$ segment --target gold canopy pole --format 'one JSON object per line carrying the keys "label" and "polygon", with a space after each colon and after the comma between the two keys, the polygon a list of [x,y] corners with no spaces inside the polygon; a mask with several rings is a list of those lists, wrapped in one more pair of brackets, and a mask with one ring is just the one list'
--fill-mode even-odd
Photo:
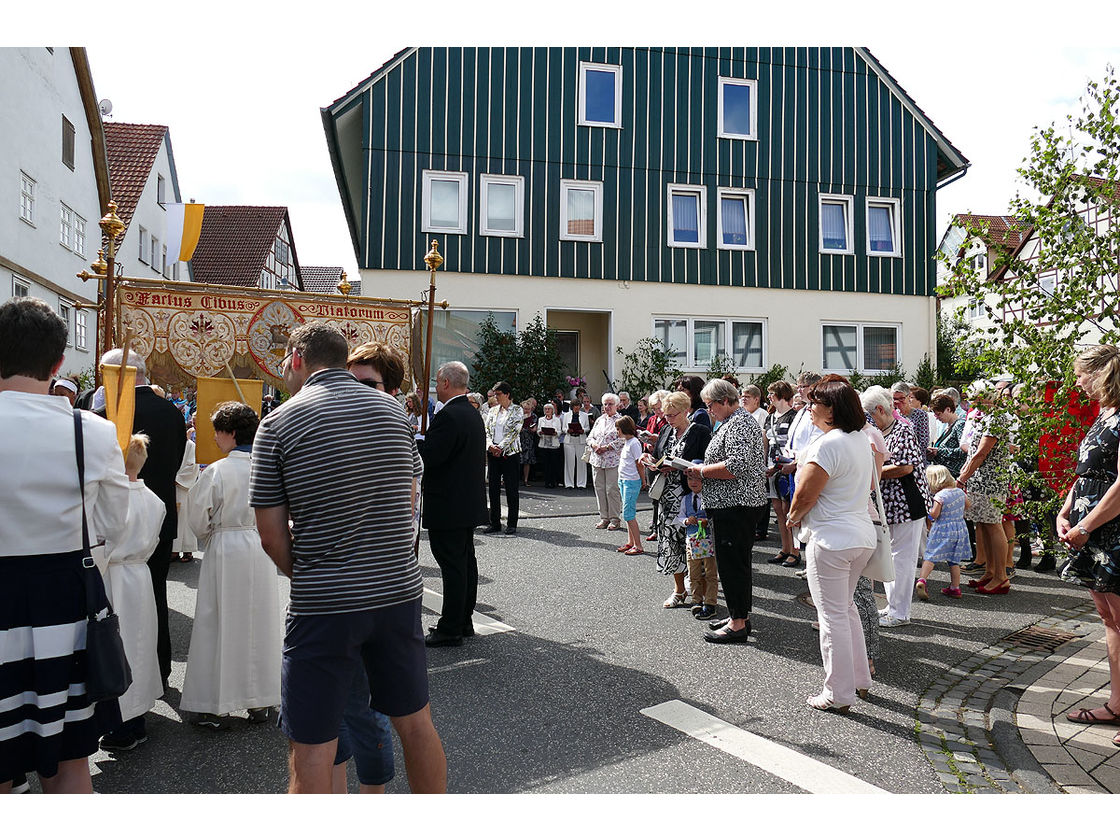
{"label": "gold canopy pole", "polygon": [[435,297],[435,277],[436,271],[444,261],[438,250],[438,241],[434,238],[431,243],[431,249],[423,259],[430,272],[430,285],[427,298],[427,315],[425,353],[425,359],[423,371],[423,406],[421,416],[420,434],[425,435],[429,413],[429,390],[432,349],[432,344]]}

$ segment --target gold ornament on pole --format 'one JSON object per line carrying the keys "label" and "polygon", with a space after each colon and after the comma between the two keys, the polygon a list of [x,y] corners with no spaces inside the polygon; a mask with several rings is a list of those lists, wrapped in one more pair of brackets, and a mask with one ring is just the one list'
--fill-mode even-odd
{"label": "gold ornament on pole", "polygon": [[341,294],[345,296],[349,296],[353,285],[348,281],[346,272],[343,270],[341,273],[341,277],[339,283],[335,286]]}
{"label": "gold ornament on pole", "polygon": [[421,416],[420,434],[425,435],[429,413],[429,397],[432,348],[433,324],[436,286],[435,281],[436,270],[442,265],[444,261],[438,250],[438,241],[434,238],[431,242],[431,249],[423,259],[430,272],[430,283],[427,299],[427,319],[426,330],[425,359],[423,373],[423,398]]}
{"label": "gold ornament on pole", "polygon": [[99,250],[99,260],[89,266],[93,272],[82,271],[76,276],[84,281],[94,279],[98,281],[99,302],[98,307],[101,311],[103,320],[102,343],[99,356],[115,346],[114,299],[118,277],[115,257],[118,238],[127,228],[117,214],[118,205],[114,201],[110,201],[107,206],[107,212],[99,222],[108,250]]}

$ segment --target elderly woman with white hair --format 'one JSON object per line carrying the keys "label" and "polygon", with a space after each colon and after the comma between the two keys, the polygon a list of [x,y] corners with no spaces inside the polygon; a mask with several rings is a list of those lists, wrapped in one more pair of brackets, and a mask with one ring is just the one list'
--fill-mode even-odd
{"label": "elderly woman with white hair", "polygon": [[1009,423],[1008,417],[997,414],[994,409],[997,393],[995,385],[987,380],[977,380],[968,387],[969,398],[976,410],[969,442],[968,457],[958,476],[957,486],[965,490],[970,503],[964,517],[975,524],[977,544],[977,560],[987,562],[981,579],[968,583],[978,594],[1005,594],[1010,591],[1006,560],[1007,544],[1002,524],[1008,493],[1009,455],[1006,439]]}
{"label": "elderly woman with white hair", "polygon": [[592,478],[598,504],[600,520],[595,528],[613,530],[620,530],[621,498],[618,483],[618,469],[621,450],[625,443],[614,424],[618,417],[619,396],[609,392],[602,395],[602,413],[596,421],[588,436],[587,445],[590,451],[589,463],[592,469]]}
{"label": "elderly woman with white hair", "polygon": [[717,644],[747,642],[751,630],[752,588],[751,561],[755,530],[763,509],[768,504],[766,490],[766,454],[761,427],[740,405],[740,395],[735,385],[723,379],[711,379],[702,389],[700,395],[712,420],[719,424],[705,453],[703,464],[689,468],[688,475],[702,478],[702,497],[712,525],[717,565],[729,614],[727,622],[712,622],[704,635],[705,640]]}
{"label": "elderly woman with white hair", "polygon": [[880,627],[894,627],[909,624],[919,546],[927,512],[931,503],[924,473],[924,452],[920,449],[912,427],[895,417],[892,394],[881,386],[871,386],[861,394],[862,406],[882,433],[889,453],[881,474],[880,488],[890,531],[895,580],[884,584],[889,606],[880,614]]}

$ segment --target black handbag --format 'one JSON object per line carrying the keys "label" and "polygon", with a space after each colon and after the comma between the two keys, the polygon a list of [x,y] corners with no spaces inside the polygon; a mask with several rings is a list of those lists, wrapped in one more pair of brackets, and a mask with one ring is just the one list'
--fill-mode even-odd
{"label": "black handbag", "polygon": [[928,513],[925,500],[917,484],[913,471],[899,478],[908,507],[910,522],[925,518]]}
{"label": "black handbag", "polygon": [[[86,636],[86,696],[92,703],[117,699],[124,694],[132,683],[132,674],[124,649],[119,626],[119,618],[114,612],[104,590],[104,582],[92,558],[85,507],[84,484],[84,445],[80,410],[74,410],[76,452],[79,482],[82,498],[82,562],[86,596],[87,629]],[[99,619],[98,613],[106,609],[106,614]]]}

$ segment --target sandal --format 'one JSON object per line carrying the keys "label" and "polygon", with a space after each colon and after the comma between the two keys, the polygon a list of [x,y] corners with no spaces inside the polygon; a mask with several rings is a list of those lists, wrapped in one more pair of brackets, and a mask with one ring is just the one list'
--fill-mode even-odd
{"label": "sandal", "polygon": [[617,548],[616,551],[622,553],[627,551],[634,547],[632,544],[628,543]]}
{"label": "sandal", "polygon": [[826,698],[823,694],[813,697],[806,698],[806,702],[809,707],[822,711],[830,711],[839,714],[848,714],[850,707],[849,705],[838,705],[830,698]]}
{"label": "sandal", "polygon": [[663,608],[670,609],[679,607],[685,605],[688,596],[686,592],[673,592],[670,596],[663,604]]}
{"label": "sandal", "polygon": [[643,555],[646,553],[638,546],[632,546],[630,549],[623,552],[625,556],[636,556]]}
{"label": "sandal", "polygon": [[1105,703],[1102,708],[1112,716],[1109,718],[1104,718],[1094,714],[1094,710],[1086,708],[1080,708],[1075,712],[1070,712],[1066,714],[1067,720],[1077,723],[1088,724],[1120,724],[1120,716]]}

